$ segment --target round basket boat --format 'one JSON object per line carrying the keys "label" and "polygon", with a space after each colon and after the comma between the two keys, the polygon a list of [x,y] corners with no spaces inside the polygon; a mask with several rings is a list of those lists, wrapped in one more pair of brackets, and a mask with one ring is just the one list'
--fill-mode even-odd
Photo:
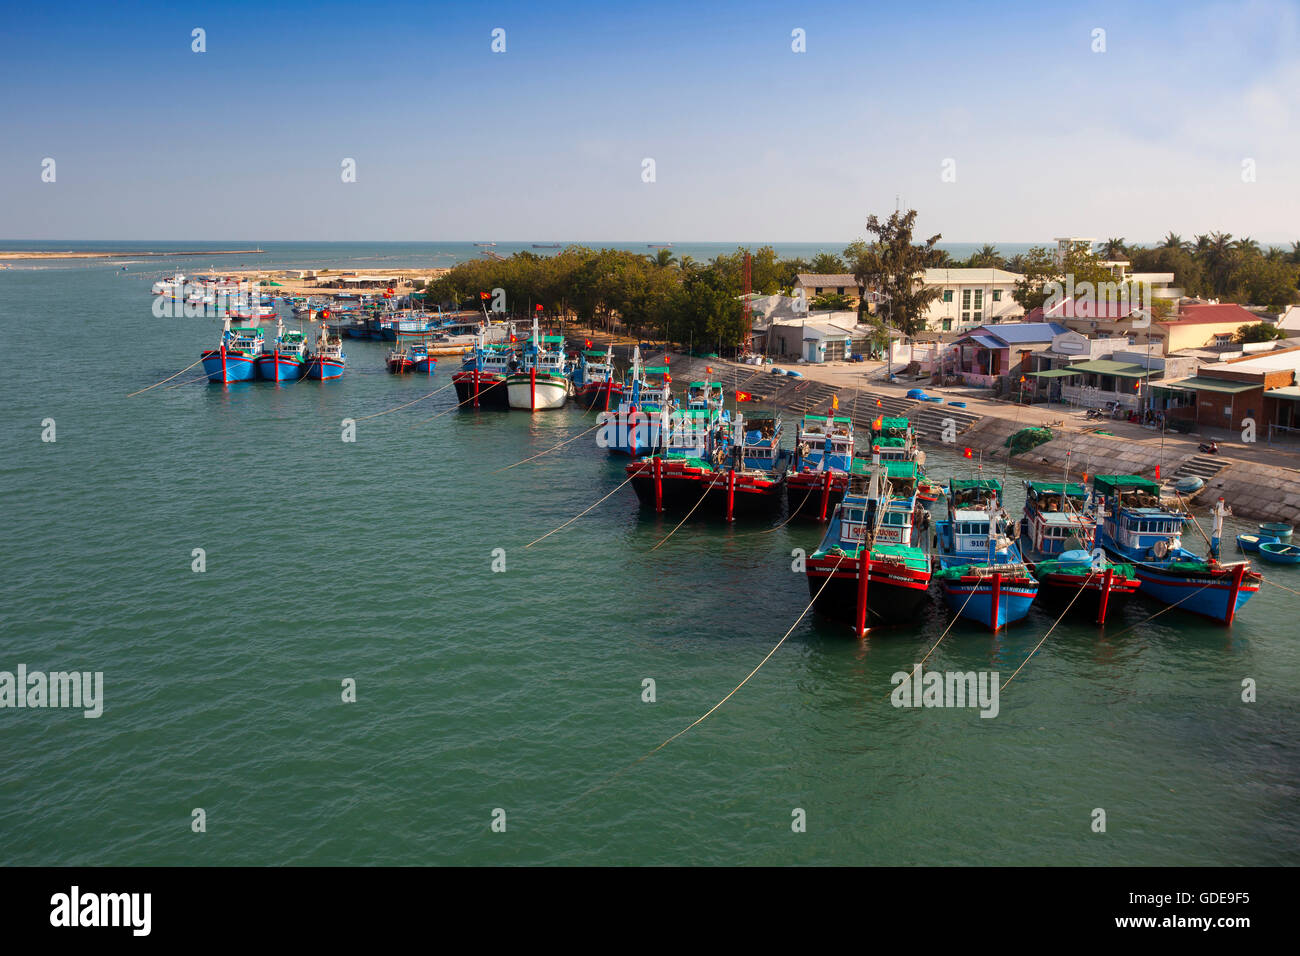
{"label": "round basket boat", "polygon": [[1259,545],[1259,556],[1270,563],[1295,565],[1300,564],[1300,546],[1278,542],[1264,542]]}
{"label": "round basket boat", "polygon": [[1175,490],[1182,494],[1189,494],[1200,490],[1205,484],[1204,479],[1196,476],[1187,476],[1174,481],[1174,486]]}
{"label": "round basket boat", "polygon": [[1272,522],[1270,523],[1259,524],[1258,528],[1261,538],[1267,537],[1271,537],[1280,542],[1286,544],[1291,544],[1293,530],[1290,525],[1280,522]]}
{"label": "round basket boat", "polygon": [[1256,534],[1239,534],[1236,539],[1238,549],[1243,552],[1253,554],[1259,553],[1262,544],[1267,543],[1276,543],[1276,539],[1268,535]]}

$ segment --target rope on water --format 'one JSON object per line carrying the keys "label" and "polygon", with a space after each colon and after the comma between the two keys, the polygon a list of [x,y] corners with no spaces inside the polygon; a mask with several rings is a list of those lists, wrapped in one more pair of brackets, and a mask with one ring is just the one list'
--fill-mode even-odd
{"label": "rope on water", "polygon": [[208,377],[206,375],[167,386],[164,390],[171,390],[186,385],[209,380]]}
{"label": "rope on water", "polygon": [[[916,673],[944,639],[954,626],[977,591],[973,587],[965,600],[939,637],[909,675],[909,679]],[[885,699],[887,699],[893,694],[892,689]]]}
{"label": "rope on water", "polygon": [[598,500],[586,509],[556,528],[550,531],[526,545],[525,549],[530,548],[535,544],[568,526],[592,510],[610,497],[631,481],[635,475],[630,475],[611,491]]}
{"label": "rope on water", "polygon": [[1300,595],[1300,591],[1288,587],[1261,575],[1261,579],[1270,584],[1296,595]]}
{"label": "rope on water", "polygon": [[556,450],[561,447],[586,435],[605,424],[602,422],[537,454],[508,466],[505,466],[494,471],[490,474],[496,474],[503,471],[509,470],[534,460]]}
{"label": "rope on water", "polygon": [[649,550],[652,552],[657,550],[682,526],[705,499],[710,491],[719,483],[718,479],[715,477],[706,488],[704,492],[696,503],[687,513],[679,523],[662,539],[654,546]]}
{"label": "rope on water", "polygon": [[815,604],[822,592],[833,578],[835,572],[848,555],[842,554],[836,564],[829,572],[816,593],[785,633],[753,670],[734,688],[705,713],[685,727],[633,762],[581,794],[569,803],[575,803],[610,784],[627,772],[633,769],[701,723],[715,712],[741,689],[776,653]]}
{"label": "rope on water", "polygon": [[[471,397],[455,405],[450,408],[421,420],[414,423],[409,427],[415,427],[419,425],[443,416],[464,406],[474,401],[475,396],[471,395]],[[505,385],[504,381],[495,382],[485,388],[480,389],[478,396],[480,398],[487,392],[496,387]]]}
{"label": "rope on water", "polygon": [[1039,649],[1063,619],[1086,588],[1089,582],[1097,572],[1094,568],[1089,574],[1085,580],[1079,587],[1075,594],[1056,620],[1009,678],[1002,684],[1001,691],[1005,689],[1018,674]]}
{"label": "rope on water", "polygon": [[451,387],[456,383],[452,382],[411,401],[387,410],[362,417],[357,418],[354,420],[358,422],[376,418],[406,408],[442,391],[449,387]]}
{"label": "rope on water", "polygon": [[128,398],[140,394],[172,380],[187,371],[202,363],[203,358],[201,358],[189,366],[166,378],[147,387],[127,395]]}

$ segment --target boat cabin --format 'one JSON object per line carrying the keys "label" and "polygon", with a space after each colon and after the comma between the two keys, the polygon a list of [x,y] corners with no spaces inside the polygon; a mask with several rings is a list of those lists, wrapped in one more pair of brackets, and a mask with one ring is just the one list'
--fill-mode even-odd
{"label": "boat cabin", "polygon": [[801,421],[798,438],[799,466],[804,469],[819,470],[848,471],[851,466],[854,444],[853,427],[851,418],[806,414]]}
{"label": "boat cabin", "polygon": [[976,508],[992,512],[1000,505],[1002,498],[1002,490],[1000,482],[996,479],[960,479],[954,478],[949,480],[948,503],[950,516],[957,510],[964,509],[968,510]]}
{"label": "boat cabin", "polygon": [[1140,559],[1162,559],[1182,550],[1181,535],[1184,523],[1190,519],[1189,515],[1164,506],[1160,502],[1160,489],[1157,482],[1134,475],[1096,475],[1093,480],[1094,494],[1101,500],[1105,513],[1101,523],[1104,533],[1129,556]]}
{"label": "boat cabin", "polygon": [[768,471],[776,470],[779,459],[783,458],[780,442],[783,426],[780,417],[762,417],[745,419],[737,421],[737,430],[742,431],[742,458],[744,467]]}

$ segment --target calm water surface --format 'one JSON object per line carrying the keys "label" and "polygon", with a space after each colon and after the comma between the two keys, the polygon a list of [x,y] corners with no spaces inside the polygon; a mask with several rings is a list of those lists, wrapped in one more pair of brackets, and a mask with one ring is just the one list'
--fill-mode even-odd
{"label": "calm water surface", "polygon": [[[714,705],[762,659],[807,605],[806,583],[791,570],[791,550],[816,546],[818,528],[688,524],[657,552],[651,549],[677,522],[640,514],[630,487],[531,549],[524,545],[588,507],[622,480],[621,466],[582,438],[522,468],[498,470],[594,425],[577,409],[535,416],[454,411],[453,389],[359,425],[355,444],[340,441],[340,420],[379,413],[449,383],[448,362],[432,382],[384,373],[385,344],[350,343],[344,380],[283,386],[190,384],[125,396],[186,366],[217,339],[214,319],[154,319],[145,273],[208,267],[200,260],[129,265],[70,263],[0,271],[0,442],[6,532],[0,554],[0,669],[103,671],[106,709],[97,721],[70,710],[0,710],[0,862],[82,864],[452,863],[1240,864],[1297,863],[1297,686],[1300,682],[1296,595],[1266,586],[1229,631],[1174,611],[1142,624],[1158,607],[1137,602],[1105,629],[1063,622],[1002,696],[996,720],[969,710],[900,710],[889,705],[890,676],[920,660],[949,622],[937,604],[913,627],[855,640],[810,614],[749,684],[704,723],[628,772],[614,776]],[[1013,672],[1053,621],[1040,611],[998,638],[959,623],[933,652],[927,668]],[[1267,576],[1300,591],[1300,572],[1268,567]],[[340,263],[374,253],[368,245],[330,250]],[[966,466],[931,449],[932,472]],[[1258,703],[1241,703],[1242,679],[1258,682]],[[791,833],[792,809],[807,811],[807,833]],[[206,810],[207,833],[190,832],[193,808]],[[1090,832],[1091,812],[1106,809],[1107,833]],[[357,703],[340,702],[343,679],[356,680]],[[40,441],[44,418],[56,419],[57,442]],[[206,549],[207,571],[191,571],[192,549]],[[506,810],[507,832],[490,831],[494,808]],[[323,255],[294,249],[267,266]],[[641,701],[643,679],[656,681],[657,702]],[[506,572],[491,571],[494,548],[505,549]],[[1016,508],[1019,472],[1006,473]]]}

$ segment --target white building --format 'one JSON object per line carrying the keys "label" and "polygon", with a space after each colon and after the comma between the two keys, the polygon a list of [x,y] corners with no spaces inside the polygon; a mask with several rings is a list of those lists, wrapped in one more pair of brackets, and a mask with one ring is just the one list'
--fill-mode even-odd
{"label": "white building", "polygon": [[768,330],[768,354],[791,358],[800,358],[813,363],[845,360],[851,353],[867,351],[873,330],[869,327],[858,325],[856,312],[850,311],[812,313],[805,318],[775,319]]}
{"label": "white building", "polygon": [[[923,280],[925,287],[939,289],[941,293],[929,306],[924,317],[927,329],[931,331],[966,331],[982,325],[1021,320],[1024,309],[1012,297],[1016,282],[1024,277],[1018,274],[995,268],[939,268],[925,270]],[[888,315],[888,303],[878,307],[878,311]]]}

